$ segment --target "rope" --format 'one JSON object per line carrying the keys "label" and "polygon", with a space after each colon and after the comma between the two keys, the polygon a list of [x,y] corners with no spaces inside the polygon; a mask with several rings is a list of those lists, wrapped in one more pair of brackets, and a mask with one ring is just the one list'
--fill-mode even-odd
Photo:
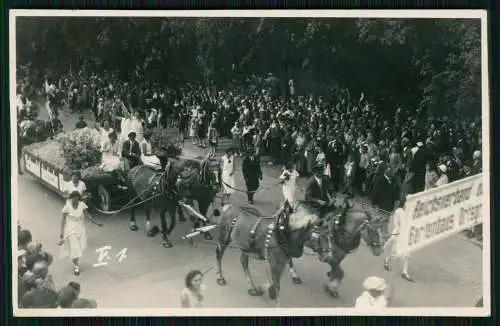
{"label": "rope", "polygon": [[[157,197],[162,194],[157,194],[138,203],[133,205],[129,205],[132,203],[148,190],[152,187],[156,185],[155,183],[152,183],[137,195],[118,210],[111,212],[105,213],[103,214],[109,215],[107,214],[112,215],[109,219],[111,219],[115,217],[120,213],[125,210],[139,205],[143,203],[151,200]],[[162,177],[165,173],[165,172],[161,172],[160,177]],[[103,211],[99,210],[97,211],[101,212]]]}
{"label": "rope", "polygon": [[283,183],[280,181],[270,186],[255,190],[252,190],[252,191],[236,188],[228,184],[223,180],[221,180],[222,183],[229,188],[239,192],[246,193],[255,193],[260,190],[264,191],[267,190],[271,189]]}

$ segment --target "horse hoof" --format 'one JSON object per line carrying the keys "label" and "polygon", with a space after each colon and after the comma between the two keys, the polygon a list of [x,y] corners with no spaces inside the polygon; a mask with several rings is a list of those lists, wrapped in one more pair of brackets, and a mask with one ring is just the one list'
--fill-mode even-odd
{"label": "horse hoof", "polygon": [[251,296],[262,296],[264,295],[264,291],[260,288],[251,288],[253,289],[248,289],[248,294]]}
{"label": "horse hoof", "polygon": [[223,278],[219,278],[216,280],[218,285],[223,286],[227,284],[225,279]]}
{"label": "horse hoof", "polygon": [[211,237],[210,233],[205,233],[204,235],[204,239],[207,240],[213,240],[212,235]]}
{"label": "horse hoof", "polygon": [[332,297],[334,298],[338,298],[339,296],[339,295],[338,291],[334,290],[332,290],[326,285],[324,286],[325,292],[326,292]]}
{"label": "horse hoof", "polygon": [[188,245],[194,246],[194,240],[190,238],[188,242],[190,244]]}
{"label": "horse hoof", "polygon": [[294,284],[302,284],[302,281],[300,277],[293,277],[292,280]]}
{"label": "horse hoof", "polygon": [[138,231],[138,229],[137,225],[131,225],[130,228],[131,231]]}
{"label": "horse hoof", "polygon": [[170,248],[174,246],[168,241],[164,241],[163,240],[162,245],[164,248]]}

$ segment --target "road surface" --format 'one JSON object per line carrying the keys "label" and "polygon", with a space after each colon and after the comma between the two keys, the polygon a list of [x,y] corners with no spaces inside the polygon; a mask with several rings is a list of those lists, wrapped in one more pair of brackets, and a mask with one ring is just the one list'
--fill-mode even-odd
{"label": "road surface", "polygon": [[[60,223],[60,212],[64,201],[26,174],[18,177],[19,212],[18,217],[23,227],[31,230],[34,239],[41,242],[46,250],[54,254],[55,258],[50,270],[57,285],[61,286],[70,281],[79,281],[83,287],[81,296],[97,300],[100,308],[178,308],[180,292],[184,285],[184,277],[189,270],[198,269],[203,271],[215,266],[215,243],[197,238],[193,247],[180,238],[190,231],[190,221],[178,224],[171,237],[174,247],[167,250],[160,245],[160,236],[149,238],[144,233],[144,213],[140,212],[137,218],[140,229],[137,233],[129,231],[128,214],[125,212],[113,218],[95,215],[105,226],[100,228],[91,224],[87,225],[88,249],[81,263],[81,275],[73,276],[71,261],[59,258],[59,248],[56,244]],[[462,236],[455,236],[416,252],[410,260],[410,273],[417,283],[410,283],[396,277],[394,281],[395,291],[392,305],[399,307],[472,307],[482,295],[482,253],[479,248],[462,240]],[[345,274],[338,299],[331,298],[323,291],[328,265],[319,262],[313,254],[309,252],[295,262],[296,268],[303,281],[303,285],[294,285],[287,270],[282,278],[281,307],[352,307],[355,299],[362,291],[361,284],[366,277],[374,275],[391,280],[391,274],[383,270],[383,257],[374,257],[363,243],[357,251],[348,255],[342,264]],[[204,306],[218,308],[258,308],[273,307],[267,296],[253,298],[247,294],[247,286],[239,259],[239,251],[235,248],[228,248],[223,263],[227,286],[217,286],[214,268],[207,273],[204,279],[207,290]],[[272,214],[282,198],[280,187],[273,187],[255,194],[255,206],[265,214]],[[257,285],[267,280],[267,271],[263,262],[251,260],[251,266]],[[262,188],[268,188],[275,183],[278,172],[276,168],[265,165]],[[98,260],[98,254],[94,251],[104,246],[112,246],[106,265],[94,267]],[[246,204],[245,194],[236,192],[232,199],[234,204]],[[241,173],[236,173],[237,185],[243,187]],[[186,151],[197,151],[194,146],[186,143]],[[237,158],[237,167],[241,170],[241,158]],[[157,212],[152,223],[159,224]],[[126,258],[117,254],[126,251]],[[73,121],[68,126],[75,126]]]}

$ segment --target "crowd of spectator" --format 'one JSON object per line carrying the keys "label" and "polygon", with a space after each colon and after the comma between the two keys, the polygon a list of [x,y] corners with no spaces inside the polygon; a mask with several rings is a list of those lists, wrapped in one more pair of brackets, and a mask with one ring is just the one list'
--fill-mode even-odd
{"label": "crowd of spectator", "polygon": [[42,308],[50,309],[53,308],[79,308],[84,309],[97,308],[97,304],[95,300],[80,298],[81,287],[78,282],[70,282],[61,288],[57,289],[55,284],[49,271],[53,258],[50,254],[44,251],[41,244],[33,241],[31,232],[26,229],[22,229],[18,224],[18,248],[17,252],[18,270],[18,304],[19,308],[37,309]]}
{"label": "crowd of spectator", "polygon": [[[119,119],[134,110],[139,112],[146,128],[177,126],[182,137],[190,137],[193,143],[202,147],[215,146],[219,137],[230,137],[237,156],[248,151],[272,157],[270,164],[283,165],[292,162],[301,176],[309,176],[316,165],[323,165],[336,190],[351,194],[367,195],[377,204],[372,195],[379,179],[389,178],[399,189],[398,194],[418,192],[482,172],[481,117],[432,116],[423,108],[389,110],[372,105],[363,94],[354,98],[344,91],[334,91],[326,96],[296,94],[294,82],[290,80],[284,96],[279,95],[270,79],[253,77],[237,84],[222,88],[208,87],[192,83],[169,89],[157,83],[144,80],[124,81],[109,73],[95,74],[81,72],[76,74],[47,79],[46,87],[51,106],[56,107],[66,100],[72,109],[79,112],[90,108],[100,123],[106,120],[119,132]],[[18,89],[25,90],[32,82],[22,81]],[[392,210],[390,199],[387,204],[378,205],[383,209]],[[21,94],[30,94],[35,92],[26,90]]]}

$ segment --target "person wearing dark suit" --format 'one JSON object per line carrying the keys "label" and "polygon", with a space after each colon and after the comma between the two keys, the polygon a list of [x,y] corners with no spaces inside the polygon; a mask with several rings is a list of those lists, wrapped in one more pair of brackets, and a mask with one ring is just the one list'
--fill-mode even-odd
{"label": "person wearing dark suit", "polygon": [[[400,198],[401,193],[398,185],[394,177],[394,173],[390,166],[386,166],[383,174],[379,175],[375,181],[374,186],[372,190],[371,199],[372,204],[380,209],[385,211],[391,214],[394,209],[396,201]],[[388,221],[382,225],[382,232],[387,235],[388,232]]]}
{"label": "person wearing dark suit", "polygon": [[140,144],[136,140],[136,133],[131,131],[128,135],[128,139],[123,143],[122,150],[122,156],[124,159],[125,166],[124,169],[126,171],[136,166],[141,164],[140,156],[141,156]]}
{"label": "person wearing dark suit", "polygon": [[324,170],[322,166],[316,166],[313,170],[313,176],[308,183],[306,187],[305,194],[305,201],[312,206],[317,209],[320,219],[324,216],[328,208],[330,208],[333,202],[332,188],[328,177],[324,175]]}
{"label": "person wearing dark suit", "polygon": [[425,190],[425,180],[426,166],[428,159],[428,151],[422,142],[417,142],[417,151],[413,154],[413,158],[410,164],[410,171],[414,174],[413,183],[413,190],[417,193]]}
{"label": "person wearing dark suit", "polygon": [[247,189],[247,194],[249,203],[253,205],[253,199],[255,191],[258,189],[260,181],[263,177],[259,159],[256,157],[254,152],[250,150],[247,156],[243,161],[242,166],[242,170],[246,185]]}

